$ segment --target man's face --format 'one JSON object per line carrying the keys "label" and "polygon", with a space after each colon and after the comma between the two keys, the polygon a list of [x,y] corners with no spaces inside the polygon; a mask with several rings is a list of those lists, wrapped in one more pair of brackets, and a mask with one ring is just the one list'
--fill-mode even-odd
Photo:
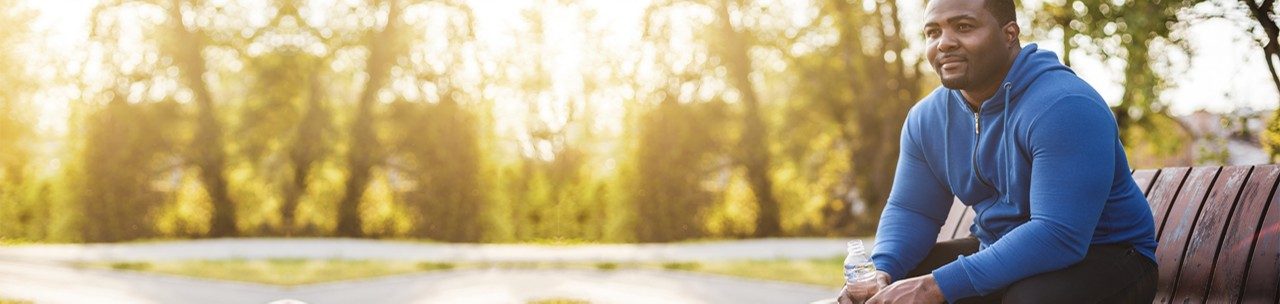
{"label": "man's face", "polygon": [[943,85],[947,88],[961,90],[972,90],[986,87],[1000,81],[1010,55],[1009,41],[1004,34],[1003,27],[984,6],[985,0],[932,0],[927,6],[924,32],[927,44],[926,53],[931,65],[940,77]]}

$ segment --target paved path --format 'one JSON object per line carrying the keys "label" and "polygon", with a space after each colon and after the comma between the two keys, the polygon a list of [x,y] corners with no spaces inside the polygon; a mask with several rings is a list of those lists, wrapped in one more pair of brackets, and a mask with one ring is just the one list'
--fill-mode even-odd
{"label": "paved path", "polygon": [[0,247],[0,295],[46,303],[266,303],[282,299],[296,299],[308,303],[524,303],[531,300],[554,298],[582,299],[595,303],[807,303],[835,295],[835,288],[676,271],[644,270],[464,270],[415,274],[285,288],[266,285],[219,281],[152,274],[72,268],[67,264],[78,261],[305,258],[312,259],[368,259],[470,262],[487,261],[545,261],[556,262],[587,261],[678,261],[828,257],[843,254],[845,239],[772,239],[668,244],[547,246],[543,245],[462,245],[347,239],[222,239],[154,243],[14,246]]}
{"label": "paved path", "polygon": [[263,303],[279,298],[282,289],[272,286],[234,282],[193,279],[180,277],[129,272],[83,269],[54,264],[0,261],[0,294],[7,298],[30,300],[40,303],[102,303],[106,304],[125,303]]}
{"label": "paved path", "polygon": [[137,273],[79,269],[26,263],[0,262],[0,293],[12,298],[33,300],[40,303],[267,303],[284,299],[292,299],[312,304],[341,303],[525,303],[533,300],[559,298],[584,300],[595,303],[805,303],[831,297],[837,290],[816,286],[745,279],[722,276],[673,271],[629,270],[466,270],[407,275],[313,285],[291,288]]}
{"label": "paved path", "polygon": [[[299,258],[308,259],[420,260],[453,262],[560,261],[603,261],[624,262],[647,261],[686,261],[740,259],[794,259],[821,258],[844,255],[848,239],[797,238],[793,239],[767,239],[656,244],[611,244],[558,246],[553,245],[497,244],[453,244],[353,239],[221,239],[144,243],[100,244],[31,245],[0,247],[0,260],[73,261],[122,261],[143,260],[147,261],[238,258],[249,259]],[[864,239],[869,245],[872,239]]]}
{"label": "paved path", "polygon": [[290,296],[308,303],[522,303],[532,300],[558,298],[578,299],[596,303],[806,303],[830,297],[836,294],[838,290],[807,285],[744,279],[722,276],[670,271],[630,270],[605,271],[597,270],[465,270],[356,282],[348,282],[311,286],[296,291]]}

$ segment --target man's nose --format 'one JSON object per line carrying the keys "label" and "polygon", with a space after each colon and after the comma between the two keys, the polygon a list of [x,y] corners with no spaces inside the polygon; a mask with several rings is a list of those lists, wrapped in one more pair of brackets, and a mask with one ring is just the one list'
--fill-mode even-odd
{"label": "man's nose", "polygon": [[959,45],[953,34],[948,31],[943,31],[938,38],[938,42],[937,47],[939,52],[945,53],[949,52],[959,47]]}

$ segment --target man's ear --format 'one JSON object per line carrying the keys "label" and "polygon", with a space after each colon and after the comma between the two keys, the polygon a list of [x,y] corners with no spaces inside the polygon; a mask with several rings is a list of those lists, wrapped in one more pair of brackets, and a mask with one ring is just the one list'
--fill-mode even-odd
{"label": "man's ear", "polygon": [[1015,48],[1019,48],[1020,46],[1019,38],[1020,32],[1020,27],[1015,21],[1011,21],[1002,26],[1002,32],[1006,39],[1007,46]]}

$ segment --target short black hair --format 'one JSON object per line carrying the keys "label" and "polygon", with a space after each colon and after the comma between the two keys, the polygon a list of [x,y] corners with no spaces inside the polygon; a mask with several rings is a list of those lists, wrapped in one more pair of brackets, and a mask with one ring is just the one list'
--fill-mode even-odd
{"label": "short black hair", "polygon": [[985,0],[985,7],[995,18],[998,22],[1000,27],[1012,22],[1016,22],[1016,16],[1014,0]]}

